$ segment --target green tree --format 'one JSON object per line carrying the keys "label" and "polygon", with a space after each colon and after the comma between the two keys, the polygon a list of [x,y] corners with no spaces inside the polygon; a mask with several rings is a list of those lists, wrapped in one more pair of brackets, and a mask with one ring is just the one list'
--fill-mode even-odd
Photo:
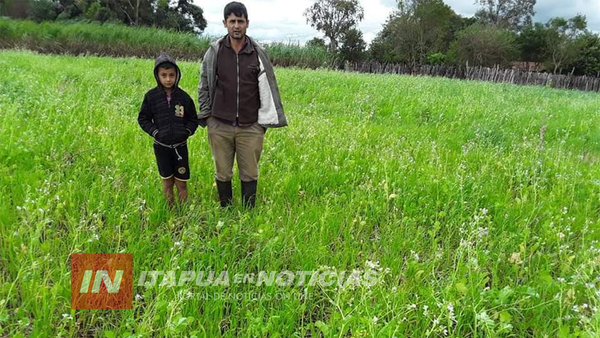
{"label": "green tree", "polygon": [[578,37],[578,42],[576,43],[580,46],[580,50],[574,62],[568,67],[575,70],[575,74],[579,75],[600,76],[600,35],[589,32],[587,32]]}
{"label": "green tree", "polygon": [[479,3],[481,7],[475,16],[479,19],[486,23],[497,26],[501,28],[510,29],[514,31],[519,31],[523,26],[531,25],[533,17],[535,13],[534,8],[537,0],[477,0],[476,3]]}
{"label": "green tree", "polygon": [[113,0],[111,8],[118,13],[120,18],[122,22],[135,26],[139,25],[142,21],[140,13],[142,12],[145,5],[149,6],[151,2],[140,0]]}
{"label": "green tree", "polygon": [[403,0],[398,3],[399,10],[391,15],[381,31],[371,44],[370,52],[372,57],[378,60],[419,64],[438,59],[428,56],[447,52],[456,32],[463,27],[463,19],[441,0],[417,0],[407,1]]}
{"label": "green tree", "polygon": [[33,0],[31,3],[30,13],[29,14],[29,18],[33,20],[38,22],[47,21],[51,21],[55,20],[58,16],[58,9],[55,2],[48,0]]}
{"label": "green tree", "polygon": [[327,49],[326,41],[320,38],[316,37],[306,42],[306,47],[310,47],[309,48],[313,47]]}
{"label": "green tree", "polygon": [[479,24],[474,24],[461,31],[457,35],[457,39],[453,42],[449,53],[452,60],[457,63],[462,64],[468,64],[474,66],[484,66],[491,67],[498,66],[507,67],[518,55],[519,51],[516,42],[516,36],[514,32],[491,25]]}
{"label": "green tree", "polygon": [[378,61],[416,64],[420,61],[419,50],[419,28],[410,15],[396,13],[391,15],[381,31],[371,43],[370,53],[371,57]]}
{"label": "green tree", "polygon": [[20,0],[0,0],[0,16],[7,16],[13,18],[20,18],[18,19],[26,18],[30,10],[30,1]]}
{"label": "green tree", "polygon": [[342,45],[339,51],[339,54],[342,60],[351,61],[359,61],[365,58],[366,43],[363,38],[362,32],[357,29],[351,29],[343,35],[341,41]]}
{"label": "green tree", "polygon": [[357,0],[317,0],[313,5],[306,9],[304,15],[307,19],[307,23],[319,31],[323,32],[326,37],[330,40],[329,46],[332,51],[336,51],[340,40],[346,32],[353,28],[355,28],[364,17],[364,11]]}
{"label": "green tree", "polygon": [[546,27],[541,23],[535,23],[534,25],[530,25],[523,28],[518,37],[517,40],[520,50],[520,60],[530,62],[540,63],[544,62],[547,56],[548,49],[546,35]]}
{"label": "green tree", "polygon": [[578,37],[586,31],[587,23],[585,16],[578,15],[568,20],[559,17],[550,19],[546,24],[546,40],[548,51],[547,68],[552,69],[555,74],[563,69],[563,67],[567,66],[575,61],[582,46]]}
{"label": "green tree", "polygon": [[182,28],[182,30],[194,31],[203,32],[207,25],[207,22],[204,17],[202,9],[198,6],[193,4],[191,0],[178,0],[177,5],[175,9],[179,14],[179,16],[184,24],[185,29]]}
{"label": "green tree", "polygon": [[427,63],[433,65],[439,65],[445,63],[446,59],[446,55],[443,53],[432,53],[434,54],[430,54],[427,59]]}
{"label": "green tree", "polygon": [[119,21],[123,22],[123,18],[120,16],[118,11],[114,11],[107,7],[102,5],[99,1],[94,1],[86,10],[84,16],[86,19],[100,22],[113,21]]}
{"label": "green tree", "polygon": [[418,25],[419,30],[419,35],[420,61],[423,62],[427,56],[434,53],[445,52],[449,49],[450,44],[453,40],[457,31],[461,28],[461,18],[447,5],[441,0],[420,0],[414,10],[414,16]]}
{"label": "green tree", "polygon": [[87,19],[101,22],[110,21],[121,22],[128,25],[153,26],[187,32],[200,32],[204,30],[207,24],[201,8],[195,5],[189,0],[178,0],[174,3],[167,0],[33,0],[32,9],[29,14],[30,18],[37,21],[50,20],[68,20]]}

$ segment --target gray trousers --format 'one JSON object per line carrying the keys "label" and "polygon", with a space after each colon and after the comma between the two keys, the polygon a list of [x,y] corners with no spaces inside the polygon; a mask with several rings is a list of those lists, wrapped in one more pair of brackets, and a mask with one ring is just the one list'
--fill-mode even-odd
{"label": "gray trousers", "polygon": [[223,182],[231,181],[233,177],[233,168],[234,158],[237,157],[237,160],[240,180],[246,182],[258,180],[259,172],[258,164],[262,152],[265,129],[257,123],[247,127],[234,126],[224,123],[213,117],[207,118],[208,137],[212,152],[215,165],[216,179]]}

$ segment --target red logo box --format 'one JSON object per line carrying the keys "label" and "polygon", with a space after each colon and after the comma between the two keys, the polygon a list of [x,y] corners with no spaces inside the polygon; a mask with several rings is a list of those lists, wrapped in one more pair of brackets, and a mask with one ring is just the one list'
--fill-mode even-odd
{"label": "red logo box", "polygon": [[71,309],[132,309],[133,293],[133,273],[132,254],[108,254],[104,253],[98,254],[75,253],[71,255]]}

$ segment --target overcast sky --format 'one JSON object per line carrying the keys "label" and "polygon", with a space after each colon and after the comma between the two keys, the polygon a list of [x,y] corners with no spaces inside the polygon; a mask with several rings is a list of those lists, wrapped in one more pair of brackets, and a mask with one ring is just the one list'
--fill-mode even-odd
{"label": "overcast sky", "polygon": [[[264,42],[278,41],[303,43],[316,36],[322,37],[322,35],[307,24],[303,14],[304,10],[312,4],[314,0],[242,0],[249,12],[250,26],[247,34]],[[560,16],[569,18],[579,13],[586,15],[589,29],[600,33],[600,0],[538,0],[535,9],[536,13],[534,21],[547,22],[551,17]],[[366,41],[370,42],[381,29],[386,20],[395,8],[396,0],[359,0],[365,11],[365,18],[360,24],[360,28]],[[204,11],[205,17],[208,23],[205,33],[209,35],[219,36],[227,33],[222,23],[224,6],[230,1],[204,0],[194,0],[195,4],[200,6]],[[479,7],[474,4],[475,0],[443,0],[459,14],[466,16],[472,16]]]}

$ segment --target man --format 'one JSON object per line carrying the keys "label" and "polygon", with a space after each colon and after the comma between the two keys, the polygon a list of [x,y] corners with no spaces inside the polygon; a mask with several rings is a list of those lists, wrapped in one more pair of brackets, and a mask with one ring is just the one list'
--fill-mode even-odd
{"label": "man", "polygon": [[283,127],[287,125],[273,68],[265,51],[251,38],[245,34],[249,24],[247,9],[241,2],[231,2],[225,6],[223,23],[228,34],[211,45],[204,56],[199,89],[199,124],[208,127],[208,136],[215,164],[216,181],[221,207],[228,207],[232,202],[233,157],[237,157],[239,176],[241,183],[243,205],[250,208],[255,206],[257,183],[259,174],[258,163],[262,152],[264,135],[267,128]]}

